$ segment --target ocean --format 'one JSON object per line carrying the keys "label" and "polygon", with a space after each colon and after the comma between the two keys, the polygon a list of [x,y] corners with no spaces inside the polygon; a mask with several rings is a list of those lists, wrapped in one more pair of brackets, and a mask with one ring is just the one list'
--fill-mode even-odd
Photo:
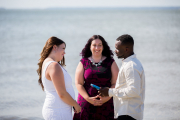
{"label": "ocean", "polygon": [[[55,36],[65,41],[67,46],[65,55],[66,63],[66,69],[72,77],[73,85],[76,95],[76,100],[78,93],[74,81],[76,68],[81,58],[80,53],[89,38],[96,34],[103,36],[113,51],[115,50],[114,44],[119,35],[128,34],[134,38],[135,44],[134,50],[137,57],[143,65],[145,71],[146,79],[145,105],[144,114],[144,120],[180,120],[180,79],[178,76],[180,73],[180,8],[63,8],[61,9],[56,9],[12,10],[0,9],[0,120],[42,120],[42,108],[46,94],[43,92],[38,84],[37,65],[40,54],[45,43],[51,36]],[[121,60],[114,56],[114,58],[119,67],[121,67]]]}

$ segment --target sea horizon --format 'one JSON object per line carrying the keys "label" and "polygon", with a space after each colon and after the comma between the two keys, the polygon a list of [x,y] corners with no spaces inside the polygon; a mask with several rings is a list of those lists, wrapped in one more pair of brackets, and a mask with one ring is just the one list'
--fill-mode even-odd
{"label": "sea horizon", "polygon": [[50,10],[65,9],[125,9],[123,10],[132,9],[141,9],[139,10],[144,9],[152,9],[150,10],[157,9],[180,9],[180,6],[142,6],[144,7],[139,6],[135,7],[137,6],[133,7],[99,7],[95,6],[97,7],[54,7],[40,8],[10,8],[0,7],[0,10],[47,10],[45,9]]}

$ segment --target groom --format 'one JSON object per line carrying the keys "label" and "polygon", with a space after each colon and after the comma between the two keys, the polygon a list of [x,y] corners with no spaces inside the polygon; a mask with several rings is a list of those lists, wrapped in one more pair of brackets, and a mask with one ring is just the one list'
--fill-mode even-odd
{"label": "groom", "polygon": [[111,88],[105,87],[100,89],[99,91],[99,95],[102,96],[108,96],[113,97],[114,103],[114,110],[115,108],[114,117],[120,120],[142,120],[143,118],[144,105],[145,91],[145,76],[143,67],[139,60],[136,57],[136,56],[133,51],[134,42],[133,38],[129,35],[125,34],[117,38],[117,40],[115,44],[115,48],[116,48],[115,52],[118,58],[123,58],[121,68],[118,74],[118,78],[117,79],[115,88]]}

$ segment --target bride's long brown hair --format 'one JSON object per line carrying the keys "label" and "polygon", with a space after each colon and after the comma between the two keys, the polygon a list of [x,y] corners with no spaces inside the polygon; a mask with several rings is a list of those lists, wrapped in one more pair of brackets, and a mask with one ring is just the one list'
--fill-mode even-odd
{"label": "bride's long brown hair", "polygon": [[[54,45],[58,46],[64,43],[66,45],[64,41],[58,38],[53,36],[54,37],[50,37],[47,41],[44,47],[43,48],[42,53],[41,51],[39,62],[38,64],[39,68],[37,70],[38,76],[39,74],[39,78],[38,82],[40,86],[41,85],[43,91],[44,91],[44,87],[42,83],[41,77],[42,71],[42,65],[45,59],[48,57],[52,50]],[[62,64],[60,65],[65,66],[65,59],[63,55],[63,58],[60,62],[59,60],[59,64]]]}

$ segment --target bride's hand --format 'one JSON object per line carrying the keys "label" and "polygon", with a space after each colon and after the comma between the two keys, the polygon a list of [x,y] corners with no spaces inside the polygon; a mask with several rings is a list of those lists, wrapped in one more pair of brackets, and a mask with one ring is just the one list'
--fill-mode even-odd
{"label": "bride's hand", "polygon": [[81,106],[80,106],[77,104],[76,103],[73,107],[75,113],[77,113],[81,112]]}

